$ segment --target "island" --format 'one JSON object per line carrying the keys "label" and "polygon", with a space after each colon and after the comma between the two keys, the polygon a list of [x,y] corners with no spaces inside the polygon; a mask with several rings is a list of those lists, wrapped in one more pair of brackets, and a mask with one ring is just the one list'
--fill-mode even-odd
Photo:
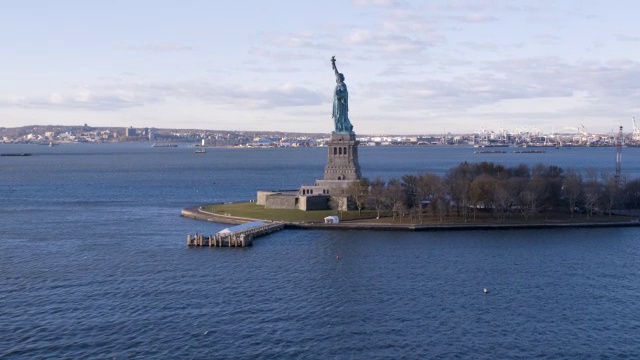
{"label": "island", "polygon": [[358,158],[358,141],[348,114],[348,94],[344,75],[337,71],[335,55],[331,60],[337,84],[334,91],[332,116],[334,127],[328,146],[327,161],[323,177],[312,184],[289,190],[258,190],[256,198],[246,202],[202,205],[182,210],[182,216],[223,223],[239,224],[257,221],[280,222],[285,228],[405,230],[539,228],[623,226],[640,226],[640,179],[627,181],[616,168],[616,174],[599,173],[588,168],[583,172],[551,165],[538,164],[532,167],[522,164],[510,168],[491,162],[470,163],[465,162],[451,168],[443,175],[431,173],[406,174],[400,178],[371,180],[363,177]]}

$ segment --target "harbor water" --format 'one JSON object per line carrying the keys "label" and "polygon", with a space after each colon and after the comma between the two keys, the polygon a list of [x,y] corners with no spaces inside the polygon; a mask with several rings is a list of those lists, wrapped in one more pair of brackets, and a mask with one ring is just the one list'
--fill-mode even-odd
{"label": "harbor water", "polygon": [[[252,200],[257,189],[293,189],[322,177],[327,148],[273,149],[207,149],[207,154],[194,154],[194,147],[152,148],[147,144],[81,144],[50,147],[34,145],[0,145],[0,153],[32,153],[27,157],[0,157],[0,358],[130,358],[275,359],[462,358],[485,359],[508,358],[640,358],[640,228],[411,232],[284,230],[256,240],[250,248],[188,248],[185,243],[186,233],[214,233],[227,225],[181,218],[180,209],[204,203]],[[359,149],[363,176],[384,179],[429,171],[441,174],[462,162],[492,161],[508,165],[543,163],[582,170],[614,171],[615,148],[550,148],[540,154],[514,154],[511,147],[505,154],[474,154],[471,147],[363,147]],[[640,177],[640,148],[624,148],[622,171],[629,178]]]}

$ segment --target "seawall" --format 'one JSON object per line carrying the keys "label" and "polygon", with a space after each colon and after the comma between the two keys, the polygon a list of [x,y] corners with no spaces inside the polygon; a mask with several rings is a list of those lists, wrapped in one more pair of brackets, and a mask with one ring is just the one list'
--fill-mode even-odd
{"label": "seawall", "polygon": [[[294,229],[346,230],[368,230],[391,231],[445,231],[468,230],[498,230],[521,229],[553,229],[576,228],[600,228],[623,227],[633,227],[640,226],[640,222],[636,217],[627,221],[596,222],[592,223],[541,223],[507,224],[432,224],[428,225],[410,224],[384,224],[360,222],[345,222],[336,224],[293,222],[284,222],[285,228]],[[238,217],[227,215],[216,214],[203,211],[201,207],[186,208],[182,210],[181,216],[194,219],[229,224],[241,224],[249,222],[261,220],[257,219]]]}

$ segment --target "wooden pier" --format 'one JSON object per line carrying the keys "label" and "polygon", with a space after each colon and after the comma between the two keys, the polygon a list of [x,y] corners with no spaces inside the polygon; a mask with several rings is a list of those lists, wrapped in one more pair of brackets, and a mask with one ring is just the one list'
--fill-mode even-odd
{"label": "wooden pier", "polygon": [[244,247],[251,246],[254,238],[266,235],[284,228],[284,223],[265,223],[260,221],[240,225],[222,230],[214,235],[201,235],[197,234],[193,235],[187,234],[187,247]]}

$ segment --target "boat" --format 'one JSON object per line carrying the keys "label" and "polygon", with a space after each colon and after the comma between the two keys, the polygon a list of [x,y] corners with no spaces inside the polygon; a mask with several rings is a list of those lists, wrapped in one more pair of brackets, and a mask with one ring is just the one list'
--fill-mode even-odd
{"label": "boat", "polygon": [[33,154],[29,153],[2,153],[0,156],[30,156]]}
{"label": "boat", "polygon": [[493,151],[474,151],[474,154],[499,154],[506,153],[506,151],[501,151],[495,150]]}
{"label": "boat", "polygon": [[543,150],[525,150],[523,151],[514,151],[514,153],[535,153],[539,154],[540,153],[545,153],[545,151]]}
{"label": "boat", "polygon": [[158,144],[159,143],[155,143],[151,146],[154,147],[162,147],[160,148],[169,147],[177,147],[177,145],[175,144],[166,143],[162,143]]}
{"label": "boat", "polygon": [[206,153],[206,149],[197,149],[199,150],[195,150],[194,153],[198,153],[198,154],[202,153]]}

